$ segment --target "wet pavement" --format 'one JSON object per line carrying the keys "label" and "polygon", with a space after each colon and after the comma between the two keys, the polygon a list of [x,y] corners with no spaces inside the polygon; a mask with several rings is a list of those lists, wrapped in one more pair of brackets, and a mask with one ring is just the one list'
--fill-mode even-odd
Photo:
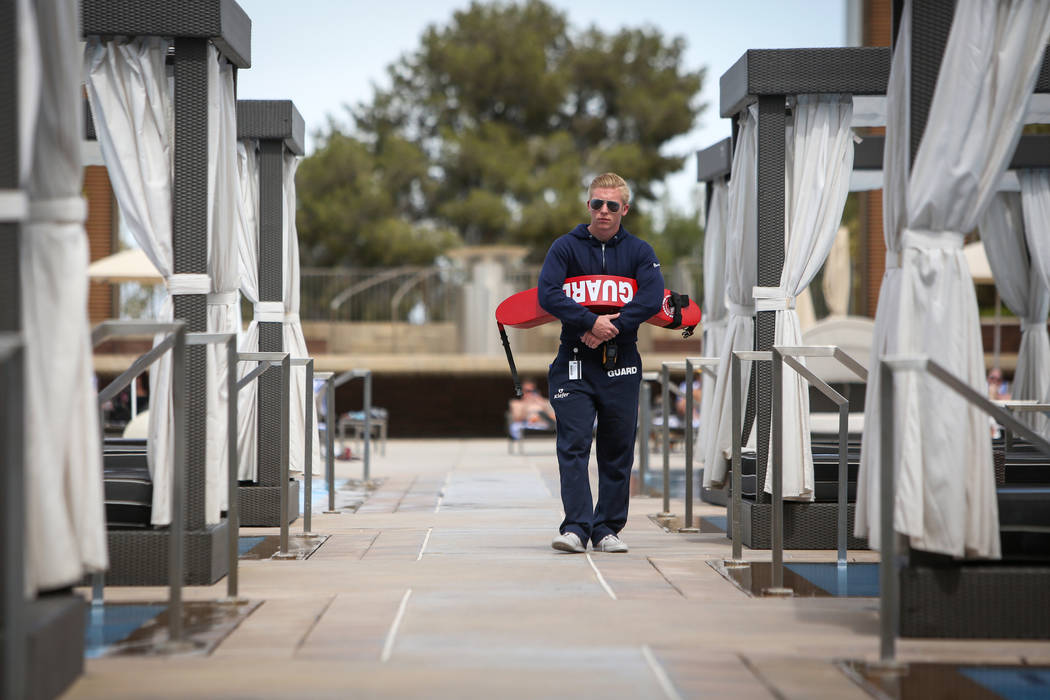
{"label": "wet pavement", "polygon": [[[312,531],[324,538],[305,559],[285,560],[263,557],[239,563],[240,595],[249,602],[234,619],[213,619],[194,629],[192,653],[164,654],[165,588],[107,587],[106,609],[115,604],[148,606],[136,612],[113,613],[98,635],[103,645],[129,644],[134,653],[103,652],[87,660],[85,673],[66,694],[66,698],[492,698],[859,698],[872,697],[851,661],[871,664],[879,659],[877,598],[821,595],[774,599],[751,596],[707,563],[729,557],[723,508],[697,502],[700,532],[680,533],[650,518],[662,510],[661,498],[635,496],[623,536],[630,553],[565,555],[549,548],[561,516],[553,441],[533,440],[526,456],[508,455],[505,440],[393,440],[372,465],[374,487],[351,482],[360,476],[360,462],[336,463],[340,491],[355,494],[338,513],[323,513],[328,500],[320,478],[314,480]],[[1050,666],[1050,646],[1042,641],[899,640],[898,657],[909,663],[1002,667]],[[801,564],[834,564],[835,552],[791,551],[784,553],[789,572],[826,593],[830,587]],[[201,619],[222,607],[226,581],[184,590]],[[962,677],[982,692],[1013,698],[995,676],[966,671]],[[244,547],[249,554],[277,535],[277,528],[243,528]],[[755,582],[770,552],[744,550]],[[850,565],[877,562],[877,552],[850,551]],[[670,509],[680,517],[683,501],[675,497]],[[904,698],[892,684],[879,691]],[[1039,673],[1021,678],[1031,684],[1043,678]]]}

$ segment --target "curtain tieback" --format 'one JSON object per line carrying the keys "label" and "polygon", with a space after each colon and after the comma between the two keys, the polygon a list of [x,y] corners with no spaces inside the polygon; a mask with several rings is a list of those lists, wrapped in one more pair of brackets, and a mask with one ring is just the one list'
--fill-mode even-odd
{"label": "curtain tieback", "polygon": [[901,241],[901,248],[944,250],[962,250],[964,242],[964,237],[955,231],[937,231],[918,229],[906,229],[902,232]]}
{"label": "curtain tieback", "polygon": [[767,287],[755,286],[753,289],[753,295],[755,299],[755,308],[756,312],[791,310],[795,309],[795,297],[786,293],[782,288],[776,287]]}
{"label": "curtain tieback", "polygon": [[296,323],[300,322],[300,317],[298,312],[290,312],[284,314],[283,319],[284,323]]}
{"label": "curtain tieback", "polygon": [[206,295],[210,293],[211,287],[211,281],[209,275],[205,274],[183,273],[176,273],[167,278],[166,282],[170,295]]}
{"label": "curtain tieback", "polygon": [[280,323],[284,321],[284,306],[283,302],[275,301],[257,302],[253,308],[255,322],[261,322]]}
{"label": "curtain tieback", "polygon": [[885,269],[900,269],[900,252],[893,250],[887,250],[885,254]]}
{"label": "curtain tieback", "polygon": [[28,219],[33,222],[53,222],[65,224],[76,224],[84,222],[87,217],[87,208],[85,198],[79,196],[34,200],[29,201]]}
{"label": "curtain tieback", "polygon": [[744,317],[753,317],[755,312],[755,307],[752,305],[739,304],[726,300],[726,306],[730,313],[732,315]]}
{"label": "curtain tieback", "polygon": [[239,301],[239,292],[235,290],[234,291],[214,292],[207,294],[207,304],[215,306],[229,306]]}
{"label": "curtain tieback", "polygon": [[1045,330],[1047,326],[1047,319],[1034,319],[1022,318],[1020,321],[1020,328],[1022,333],[1026,332],[1030,329],[1043,327]]}
{"label": "curtain tieback", "polygon": [[0,222],[11,222],[20,221],[27,218],[29,209],[28,198],[23,190],[11,189],[0,189]]}

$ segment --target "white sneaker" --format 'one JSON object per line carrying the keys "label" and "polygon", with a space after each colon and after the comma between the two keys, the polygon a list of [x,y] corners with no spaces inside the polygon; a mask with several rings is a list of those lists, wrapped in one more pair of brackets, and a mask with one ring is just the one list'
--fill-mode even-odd
{"label": "white sneaker", "polygon": [[578,535],[571,531],[560,534],[553,539],[551,546],[556,550],[574,553],[583,553],[586,549]]}
{"label": "white sneaker", "polygon": [[624,553],[628,552],[628,547],[615,535],[610,534],[604,537],[594,548],[597,551],[609,553]]}

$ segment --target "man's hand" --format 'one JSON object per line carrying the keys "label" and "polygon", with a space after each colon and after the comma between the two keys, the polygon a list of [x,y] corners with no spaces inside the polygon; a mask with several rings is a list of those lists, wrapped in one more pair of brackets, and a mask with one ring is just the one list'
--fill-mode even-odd
{"label": "man's hand", "polygon": [[591,331],[586,331],[581,337],[581,341],[588,347],[592,349],[596,348],[600,345],[602,341],[597,338]]}
{"label": "man's hand", "polygon": [[620,313],[608,315],[600,315],[598,316],[589,333],[596,337],[599,341],[604,342],[612,339],[619,333],[618,329],[613,325],[612,321],[619,317]]}

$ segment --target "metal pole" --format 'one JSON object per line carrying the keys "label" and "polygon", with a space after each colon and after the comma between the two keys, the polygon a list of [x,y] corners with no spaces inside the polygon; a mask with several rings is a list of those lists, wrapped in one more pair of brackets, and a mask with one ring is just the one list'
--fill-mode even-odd
{"label": "metal pole", "polygon": [[[772,491],[773,491],[771,520],[772,538],[772,586],[763,592],[768,595],[781,596],[789,596],[794,593],[790,589],[786,589],[783,584],[783,452],[783,362],[781,353],[775,347],[772,351],[772,436]],[[756,492],[762,485],[756,483]]]}
{"label": "metal pole", "polygon": [[185,326],[182,321],[174,332],[176,337],[172,350],[172,400],[173,422],[173,448],[174,454],[169,547],[169,636],[170,642],[177,644],[182,642],[184,637],[183,621],[182,588],[184,578],[185,496],[186,464],[186,363]]}
{"label": "metal pole", "polygon": [[651,426],[651,387],[643,375],[640,392],[639,430],[641,437],[639,444],[639,471],[640,489],[642,493],[647,493],[646,484],[646,479],[649,467],[650,447],[649,442]]}
{"label": "metal pole", "polygon": [[694,366],[691,358],[686,358],[685,363],[685,387],[686,399],[683,426],[685,445],[685,491],[685,502],[684,525],[679,531],[688,533],[698,532],[698,528],[694,526],[693,511],[693,497],[694,483],[693,475],[694,461],[693,430],[692,419],[694,404],[692,385],[694,377]]}
{"label": "metal pole", "polygon": [[289,425],[290,413],[290,358],[286,355],[281,362],[281,435],[280,492],[280,540],[279,551],[275,558],[288,558],[289,508],[289,475],[290,429]]}
{"label": "metal pole", "polygon": [[335,507],[334,468],[334,433],[336,429],[335,388],[334,377],[330,377],[326,383],[326,471],[328,498],[328,509],[325,514],[333,514],[338,512]]}
{"label": "metal pole", "polygon": [[894,370],[888,362],[880,360],[880,404],[882,417],[881,421],[880,458],[880,650],[880,662],[891,664],[895,663],[895,646],[899,617],[899,583],[896,566],[894,515],[895,495],[895,435]]}
{"label": "metal pole", "polygon": [[238,438],[238,363],[236,343],[236,335],[232,334],[227,343],[227,386],[228,408],[227,414],[228,422],[228,492],[227,525],[228,535],[227,542],[228,552],[227,597],[229,601],[235,601],[238,593],[239,535],[239,496],[238,481],[239,461]]}
{"label": "metal pole", "polygon": [[839,458],[838,481],[838,520],[837,524],[838,550],[838,568],[843,569],[847,566],[848,506],[848,426],[849,404],[847,402],[839,405]]}
{"label": "metal pole", "polygon": [[731,353],[731,411],[732,415],[731,440],[732,461],[731,466],[732,544],[732,560],[726,564],[743,565],[742,552],[742,497],[741,452],[740,438],[742,430],[741,399],[741,388],[740,384],[741,370],[740,357],[735,353]]}
{"label": "metal pole", "polygon": [[314,392],[313,388],[314,376],[314,359],[307,359],[306,366],[305,409],[306,413],[305,420],[305,433],[304,476],[304,503],[303,536],[311,534],[312,496],[312,457],[314,417]]}
{"label": "metal pole", "polygon": [[363,480],[367,483],[370,478],[370,468],[371,448],[370,444],[371,424],[372,394],[372,374],[371,370],[365,370],[364,377],[364,433]]}
{"label": "metal pole", "polygon": [[663,510],[659,517],[672,517],[670,510],[670,457],[669,404],[669,387],[670,375],[668,363],[662,363],[661,372],[662,440],[663,470]]}

